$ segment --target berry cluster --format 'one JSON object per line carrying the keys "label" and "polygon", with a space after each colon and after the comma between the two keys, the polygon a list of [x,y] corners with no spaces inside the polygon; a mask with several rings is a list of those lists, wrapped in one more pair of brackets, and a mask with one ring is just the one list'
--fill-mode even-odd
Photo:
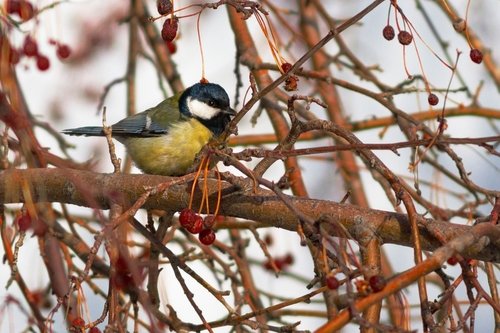
{"label": "berry cluster", "polygon": [[179,219],[180,224],[189,232],[193,234],[198,234],[199,239],[202,244],[206,245],[210,245],[214,242],[216,238],[216,234],[212,228],[215,222],[215,216],[211,215],[207,215],[204,219],[198,214],[189,208],[185,208],[180,212]]}
{"label": "berry cluster", "polygon": [[[298,89],[298,84],[299,78],[295,75],[291,75],[286,79],[284,88],[288,91],[294,91]],[[284,74],[288,73],[291,69],[293,65],[287,62],[285,62],[281,65],[281,69]]]}
{"label": "berry cluster", "polygon": [[39,219],[31,217],[28,211],[24,210],[18,214],[14,219],[14,223],[20,231],[25,232],[31,229],[33,231],[33,235],[38,236],[44,236],[48,229],[46,223]]}
{"label": "berry cluster", "polygon": [[[371,292],[378,292],[384,289],[386,285],[386,279],[379,275],[375,275],[370,277],[368,281],[364,280],[358,280],[355,282],[358,293],[365,295]],[[337,290],[340,286],[340,282],[335,276],[330,274],[331,275],[326,276],[325,280],[325,284],[329,289],[333,290]]]}
{"label": "berry cluster", "polygon": [[[41,71],[45,71],[49,69],[50,65],[50,61],[48,57],[41,53],[37,41],[29,34],[25,36],[25,37],[21,48],[17,49],[10,45],[7,40],[0,38],[0,48],[3,52],[7,53],[10,64],[17,65],[22,57],[34,58],[36,63],[37,68]],[[66,60],[71,54],[71,50],[68,45],[51,40],[49,43],[56,46],[56,54],[60,60]]]}
{"label": "berry cluster", "polygon": [[[405,46],[410,45],[413,40],[413,35],[409,32],[405,30],[400,30],[398,34],[398,39],[399,43]],[[384,38],[389,41],[393,40],[395,36],[395,31],[393,27],[389,24],[387,24],[383,29],[382,33]]]}
{"label": "berry cluster", "polygon": [[179,19],[173,13],[173,6],[170,0],[157,0],[157,8],[158,12],[161,16],[172,14],[171,17],[167,18],[164,23],[161,32],[162,39],[164,40],[168,49],[171,54],[175,53],[177,49],[174,39],[176,38],[178,30],[178,23]]}
{"label": "berry cluster", "polygon": [[[406,46],[410,45],[413,41],[413,29],[414,29],[409,21],[400,9],[396,12],[400,14],[404,24],[402,29],[400,26],[398,19],[396,18],[397,27],[398,31],[397,37],[398,41],[401,45]],[[382,32],[383,37],[388,41],[390,41],[394,39],[396,35],[395,29],[393,27],[389,22],[389,17],[388,15],[387,23]],[[439,103],[439,98],[435,94],[431,93],[429,85],[424,75],[423,74],[425,81],[427,90],[429,94],[428,97],[428,101],[429,105],[434,106]],[[397,5],[391,3],[391,5],[389,8],[389,15],[392,6],[396,7]],[[408,27],[410,31],[403,30]],[[417,54],[418,57],[418,51]]]}
{"label": "berry cluster", "polygon": [[274,270],[273,265],[274,264],[279,271],[286,269],[286,268],[294,263],[294,259],[293,254],[289,253],[285,255],[284,256],[275,258],[271,260],[266,261],[264,264],[264,268],[269,271],[273,271]]}
{"label": "berry cluster", "polygon": [[34,17],[36,13],[36,9],[29,1],[25,0],[6,0],[6,12],[11,15],[14,14],[18,16],[24,22],[28,21]]}

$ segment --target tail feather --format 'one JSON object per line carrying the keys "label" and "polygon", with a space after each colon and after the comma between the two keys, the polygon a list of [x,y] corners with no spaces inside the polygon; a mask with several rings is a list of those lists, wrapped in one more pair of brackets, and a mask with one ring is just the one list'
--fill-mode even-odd
{"label": "tail feather", "polygon": [[87,127],[83,127],[70,129],[66,129],[62,131],[63,134],[79,136],[103,136],[105,135],[103,131],[102,127],[96,126],[89,126]]}

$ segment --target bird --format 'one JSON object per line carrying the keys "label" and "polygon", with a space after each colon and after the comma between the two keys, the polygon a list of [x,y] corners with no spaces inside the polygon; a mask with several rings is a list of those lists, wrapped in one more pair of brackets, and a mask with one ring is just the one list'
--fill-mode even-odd
{"label": "bird", "polygon": [[[111,126],[112,137],[124,145],[132,160],[138,168],[147,174],[170,176],[180,176],[185,175],[193,164],[198,153],[211,139],[220,137],[226,128],[236,111],[230,107],[230,100],[226,91],[220,85],[213,83],[196,83],[185,90],[166,99],[156,106],[131,116],[125,118]],[[62,130],[63,134],[78,136],[106,136],[101,126],[88,126]]]}

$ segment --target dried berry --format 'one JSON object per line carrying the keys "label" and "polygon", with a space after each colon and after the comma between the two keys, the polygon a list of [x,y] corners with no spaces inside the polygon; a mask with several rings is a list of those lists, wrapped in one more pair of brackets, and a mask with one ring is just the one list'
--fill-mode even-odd
{"label": "dried berry", "polygon": [[172,4],[170,0],[157,0],[157,8],[158,12],[160,15],[164,15],[168,14],[172,12],[173,8]]}
{"label": "dried berry", "polygon": [[205,229],[200,232],[199,237],[200,242],[205,245],[210,245],[215,241],[216,237],[216,236],[215,232],[211,229]]}
{"label": "dried berry", "polygon": [[213,227],[215,223],[216,219],[216,216],[212,215],[207,215],[204,219],[204,223],[203,223],[205,228],[208,229]]}
{"label": "dried berry", "polygon": [[466,21],[461,18],[459,18],[453,22],[453,27],[457,32],[461,33],[465,31],[466,27]]}
{"label": "dried berry", "polygon": [[332,290],[336,290],[339,288],[340,284],[338,280],[335,276],[331,275],[326,277],[325,282],[327,287]]}
{"label": "dried berry", "polygon": [[413,37],[412,37],[411,33],[408,32],[403,30],[398,33],[398,38],[399,42],[403,45],[409,45],[412,41]]}
{"label": "dried berry", "polygon": [[386,285],[386,281],[385,278],[379,275],[375,275],[369,278],[369,283],[372,290],[372,291],[377,292],[378,292],[384,289]]}
{"label": "dried berry", "polygon": [[281,70],[282,68],[283,73],[287,73],[291,70],[292,66],[293,65],[287,62],[286,62],[281,65]]}
{"label": "dried berry", "polygon": [[177,34],[178,26],[178,19],[175,15],[171,18],[167,18],[165,21],[161,32],[162,38],[165,41],[170,41],[170,42],[174,40]]}
{"label": "dried berry", "polygon": [[390,25],[388,25],[383,28],[383,37],[387,40],[389,41],[394,39],[395,35],[395,33],[394,28]]}
{"label": "dried berry", "polygon": [[361,295],[367,295],[370,293],[371,289],[369,284],[366,280],[362,279],[359,279],[354,282],[357,292]]}
{"label": "dried berry", "polygon": [[298,82],[299,80],[297,76],[293,75],[286,79],[284,89],[288,91],[294,91],[298,89]]}
{"label": "dried berry", "polygon": [[101,333],[101,331],[98,327],[94,326],[95,327],[91,327],[88,332],[89,333]]}
{"label": "dried berry", "polygon": [[26,56],[31,57],[37,56],[38,54],[38,46],[36,41],[29,35],[28,34],[25,38],[23,45],[23,52]]}
{"label": "dried berry", "polygon": [[71,50],[68,45],[64,44],[59,44],[58,43],[56,52],[59,59],[67,59],[71,54]]}
{"label": "dried berry", "polygon": [[483,59],[483,55],[481,51],[477,49],[471,49],[470,53],[470,57],[472,61],[478,64],[480,64],[481,63]]}
{"label": "dried berry", "polygon": [[439,103],[439,99],[435,94],[431,93],[430,93],[428,97],[428,103],[433,106],[437,105]]}
{"label": "dried berry", "polygon": [[36,62],[37,66],[40,71],[47,71],[50,66],[50,62],[49,60],[46,56],[38,54],[37,57]]}

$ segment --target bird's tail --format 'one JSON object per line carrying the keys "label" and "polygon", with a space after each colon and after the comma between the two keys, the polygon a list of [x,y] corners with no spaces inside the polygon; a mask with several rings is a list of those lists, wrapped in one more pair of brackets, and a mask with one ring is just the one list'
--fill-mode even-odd
{"label": "bird's tail", "polygon": [[105,135],[103,131],[102,127],[94,126],[89,126],[87,127],[82,127],[70,129],[66,129],[61,132],[68,135],[83,136],[103,136]]}

